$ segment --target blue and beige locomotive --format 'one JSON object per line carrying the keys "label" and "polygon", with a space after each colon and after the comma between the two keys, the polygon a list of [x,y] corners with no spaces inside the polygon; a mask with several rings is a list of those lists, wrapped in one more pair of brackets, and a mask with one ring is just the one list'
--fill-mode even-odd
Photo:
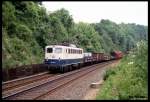
{"label": "blue and beige locomotive", "polygon": [[54,45],[46,46],[45,49],[45,61],[44,61],[49,67],[48,66],[49,70],[57,71],[56,70],[63,72],[70,71],[74,69],[75,68],[76,68],[80,67],[83,63],[83,49],[81,48],[77,48],[75,45],[71,44],[69,46],[59,45]]}

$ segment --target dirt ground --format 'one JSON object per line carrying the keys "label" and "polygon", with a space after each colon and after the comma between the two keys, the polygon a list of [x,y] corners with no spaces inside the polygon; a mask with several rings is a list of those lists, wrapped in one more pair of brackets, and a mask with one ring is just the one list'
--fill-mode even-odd
{"label": "dirt ground", "polygon": [[[98,93],[100,89],[100,87],[103,85],[100,85],[99,88],[94,88],[96,89],[92,88],[88,91],[86,95],[83,99],[84,100],[95,100]],[[110,65],[112,67],[117,66],[119,64],[120,60]]]}

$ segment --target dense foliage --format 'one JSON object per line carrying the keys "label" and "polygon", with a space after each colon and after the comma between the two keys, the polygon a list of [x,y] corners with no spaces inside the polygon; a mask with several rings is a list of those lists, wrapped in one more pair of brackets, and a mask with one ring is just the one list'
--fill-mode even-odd
{"label": "dense foliage", "polygon": [[134,48],[137,42],[142,39],[147,41],[147,26],[138,25],[134,24],[117,24],[108,20],[101,20],[101,22],[94,24],[90,24],[82,22],[75,24],[72,17],[67,10],[63,9],[58,10],[53,12],[47,13],[46,9],[41,5],[41,2],[25,1],[20,2],[20,1],[10,2],[12,1],[4,1],[2,4],[2,58],[3,68],[6,68],[18,65],[28,64],[35,63],[42,63],[44,56],[44,46],[51,44],[56,44],[64,42],[74,43],[79,47],[83,47],[85,51],[99,52],[103,52],[108,53],[114,50],[119,50],[126,51]]}
{"label": "dense foliage", "polygon": [[148,70],[147,72],[148,64],[148,48],[147,43],[146,43],[142,41],[138,43],[136,48],[131,51],[129,55],[123,58],[118,66],[107,71],[105,76],[104,79],[106,80],[103,85],[101,89],[100,88],[100,92],[97,96],[97,99],[105,99],[109,100],[111,99],[115,100],[122,99],[148,99]]}

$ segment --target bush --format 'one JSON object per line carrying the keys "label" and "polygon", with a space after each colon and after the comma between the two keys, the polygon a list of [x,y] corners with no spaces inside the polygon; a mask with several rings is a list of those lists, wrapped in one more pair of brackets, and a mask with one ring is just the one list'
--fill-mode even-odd
{"label": "bush", "polygon": [[106,81],[104,83],[99,93],[96,98],[97,99],[115,99],[113,100],[120,99],[122,100],[127,99],[138,99],[142,97],[147,99],[148,95],[148,80],[147,65],[148,59],[147,61],[148,50],[147,43],[143,42],[140,42],[136,49],[135,48],[133,53],[133,51],[128,55],[122,59],[119,65],[113,70],[112,69],[108,71],[107,72],[105,76]]}
{"label": "bush", "polygon": [[106,79],[112,75],[115,75],[116,74],[114,69],[109,69],[111,70],[107,70],[103,78],[103,80],[108,80]]}
{"label": "bush", "polygon": [[30,41],[31,41],[32,31],[25,25],[19,24],[17,25],[15,30],[17,30],[15,32],[18,38],[23,40],[27,42]]}

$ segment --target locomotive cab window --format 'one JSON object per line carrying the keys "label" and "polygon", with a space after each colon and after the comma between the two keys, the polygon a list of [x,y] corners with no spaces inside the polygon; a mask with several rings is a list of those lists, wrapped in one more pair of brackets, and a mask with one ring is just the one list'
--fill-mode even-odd
{"label": "locomotive cab window", "polygon": [[51,48],[47,48],[47,53],[52,53],[53,49]]}
{"label": "locomotive cab window", "polygon": [[62,48],[55,48],[55,53],[62,53]]}

